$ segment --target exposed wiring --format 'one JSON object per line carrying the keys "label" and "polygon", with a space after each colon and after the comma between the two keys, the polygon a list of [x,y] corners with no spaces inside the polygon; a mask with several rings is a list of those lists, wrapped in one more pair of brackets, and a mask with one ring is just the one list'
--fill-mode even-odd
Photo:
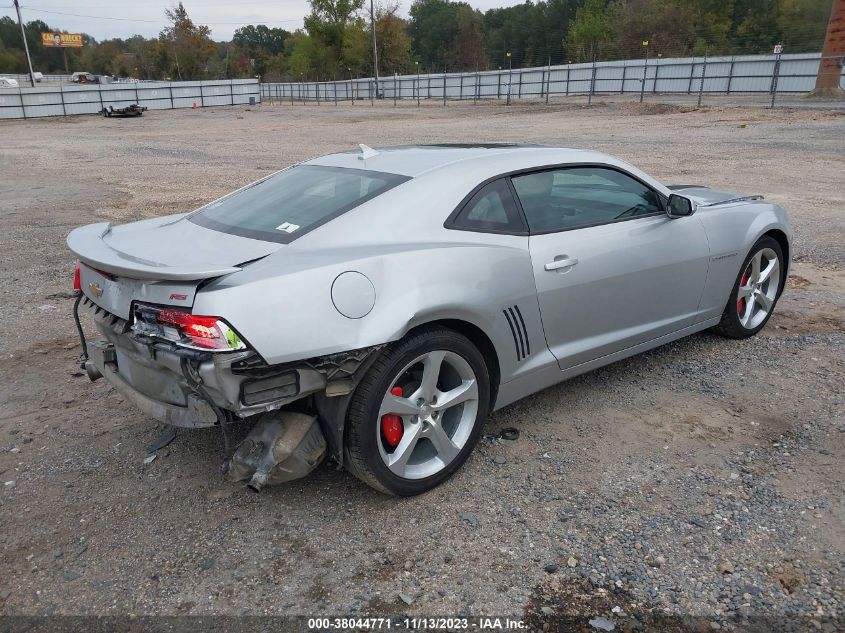
{"label": "exposed wiring", "polygon": [[87,344],[80,320],[79,315],[79,306],[83,296],[82,292],[79,292],[75,301],[73,308],[73,316],[80,340],[81,346],[81,353],[80,358],[83,369],[86,362],[89,358]]}

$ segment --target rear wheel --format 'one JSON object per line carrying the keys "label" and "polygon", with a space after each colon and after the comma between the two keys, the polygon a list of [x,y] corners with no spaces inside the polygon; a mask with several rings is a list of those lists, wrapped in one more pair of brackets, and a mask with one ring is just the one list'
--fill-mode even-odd
{"label": "rear wheel", "polygon": [[780,244],[773,238],[764,235],[754,246],[745,260],[736,280],[720,323],[713,330],[728,337],[740,339],[752,336],[761,330],[771,316],[782,289],[783,273],[783,254]]}
{"label": "rear wheel", "polygon": [[480,352],[462,335],[444,328],[433,328],[420,331],[388,348],[381,354],[357,388],[349,407],[346,428],[346,461],[353,474],[380,491],[401,496],[416,495],[433,488],[454,473],[468,457],[479,437],[489,410],[490,391],[488,370]]}

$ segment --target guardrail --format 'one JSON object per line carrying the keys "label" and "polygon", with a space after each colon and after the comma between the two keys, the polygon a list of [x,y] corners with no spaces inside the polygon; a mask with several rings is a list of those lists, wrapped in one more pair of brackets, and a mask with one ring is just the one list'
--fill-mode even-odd
{"label": "guardrail", "polygon": [[431,99],[462,100],[547,98],[551,96],[610,94],[634,94],[642,99],[649,94],[674,94],[697,95],[710,94],[806,94],[813,90],[821,59],[820,53],[664,59],[660,58],[572,64],[530,68],[458,73],[426,74],[380,77],[377,83],[371,78],[321,82],[285,82],[260,84],[262,97],[272,102],[303,101],[329,102],[361,99],[414,100]]}
{"label": "guardrail", "polygon": [[162,109],[240,105],[260,102],[259,84],[256,78],[214,81],[98,84],[74,85],[57,85],[0,89],[0,119],[27,118],[100,113],[107,106],[120,108],[135,104],[152,109]]}

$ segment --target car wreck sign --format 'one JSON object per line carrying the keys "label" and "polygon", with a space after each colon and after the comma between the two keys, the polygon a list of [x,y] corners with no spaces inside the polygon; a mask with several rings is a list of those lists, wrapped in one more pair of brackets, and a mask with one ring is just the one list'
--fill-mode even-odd
{"label": "car wreck sign", "polygon": [[41,32],[42,45],[49,47],[83,47],[83,41],[82,34],[78,34],[55,32]]}

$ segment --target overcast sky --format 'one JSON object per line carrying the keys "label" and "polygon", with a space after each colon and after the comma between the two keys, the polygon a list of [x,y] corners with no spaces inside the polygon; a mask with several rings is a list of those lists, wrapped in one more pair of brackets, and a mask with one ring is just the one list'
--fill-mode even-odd
{"label": "overcast sky", "polygon": [[[85,32],[98,40],[139,34],[149,37],[156,36],[165,25],[165,10],[176,3],[169,0],[86,0],[75,2],[68,0],[20,0],[24,22],[40,19],[52,27],[72,32]],[[292,30],[302,27],[302,19],[309,11],[309,0],[253,0],[242,2],[235,0],[185,0],[184,4],[194,22],[207,25],[212,29],[212,37],[216,40],[229,40],[236,29],[245,24],[260,24]],[[525,0],[468,0],[471,5],[483,11],[490,8],[520,4]],[[16,18],[14,9],[6,3],[0,14]],[[400,12],[406,16],[412,0],[402,0]]]}

